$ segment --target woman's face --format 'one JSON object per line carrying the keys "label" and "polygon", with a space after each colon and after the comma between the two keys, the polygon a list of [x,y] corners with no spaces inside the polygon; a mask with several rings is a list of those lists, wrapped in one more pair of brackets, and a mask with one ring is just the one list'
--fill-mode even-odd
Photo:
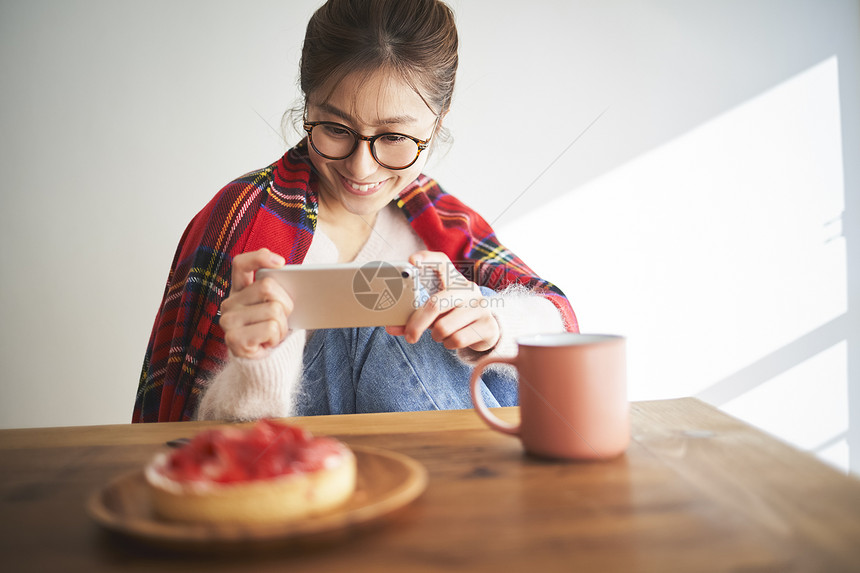
{"label": "woman's face", "polygon": [[[368,76],[356,73],[346,77],[324,103],[310,95],[307,110],[307,121],[331,121],[346,125],[362,135],[369,136],[392,132],[406,134],[422,140],[430,139],[437,117],[413,89],[407,84],[382,72]],[[334,201],[351,213],[362,216],[374,216],[418,176],[426,163],[429,149],[423,151],[411,167],[399,170],[388,169],[377,163],[371,153],[369,141],[360,141],[352,156],[339,160],[326,159],[309,146],[310,158],[319,175],[319,192],[326,203]]]}

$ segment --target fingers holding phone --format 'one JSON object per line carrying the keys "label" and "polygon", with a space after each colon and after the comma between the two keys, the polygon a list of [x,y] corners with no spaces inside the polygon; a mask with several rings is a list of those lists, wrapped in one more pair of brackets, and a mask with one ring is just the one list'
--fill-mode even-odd
{"label": "fingers holding phone", "polygon": [[408,342],[415,343],[424,331],[429,329],[434,340],[443,344],[450,349],[470,348],[480,352],[494,348],[500,337],[499,326],[478,286],[464,277],[446,255],[440,252],[422,251],[411,256],[410,262],[419,267],[431,270],[435,275],[438,288],[429,298],[425,304],[414,312],[403,329],[388,329],[389,334],[403,335]]}
{"label": "fingers holding phone", "polygon": [[255,281],[254,276],[257,270],[265,268],[278,268],[285,264],[283,257],[265,249],[241,254],[233,258],[231,291],[229,297],[222,302],[220,324],[225,334],[225,341],[229,349],[235,356],[243,358],[261,358],[284,340],[289,332],[289,316],[293,308],[293,301],[280,285],[270,279]]}

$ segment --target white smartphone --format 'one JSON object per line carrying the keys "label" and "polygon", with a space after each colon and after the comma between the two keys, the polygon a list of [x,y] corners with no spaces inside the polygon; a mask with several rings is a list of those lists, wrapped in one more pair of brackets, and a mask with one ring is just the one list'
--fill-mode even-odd
{"label": "white smartphone", "polygon": [[261,269],[256,272],[255,280],[271,277],[281,285],[294,302],[294,308],[288,320],[290,328],[303,329],[340,328],[374,326],[395,326],[404,325],[411,314],[419,305],[419,292],[418,270],[412,265],[405,262],[391,263],[376,261],[365,263],[349,263],[330,265],[287,265],[278,269]]}

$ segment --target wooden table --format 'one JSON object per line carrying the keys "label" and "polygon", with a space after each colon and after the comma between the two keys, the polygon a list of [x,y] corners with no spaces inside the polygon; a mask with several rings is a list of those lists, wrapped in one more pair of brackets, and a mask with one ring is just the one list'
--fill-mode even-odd
{"label": "wooden table", "polygon": [[[860,482],[697,400],[690,398],[632,404],[633,441],[626,455],[606,463],[552,463],[523,455],[518,440],[487,430],[472,411],[460,411],[334,416],[299,419],[311,431],[338,436],[349,444],[379,447],[401,452],[421,462],[429,472],[429,487],[417,501],[368,528],[325,542],[232,553],[188,554],[162,552],[105,532],[88,517],[84,505],[89,494],[120,474],[141,467],[167,440],[190,435],[211,424],[186,423],[8,430],[0,431],[0,568],[5,571],[317,571],[688,571],[860,571]],[[497,410],[508,421],[518,417],[517,408]]]}

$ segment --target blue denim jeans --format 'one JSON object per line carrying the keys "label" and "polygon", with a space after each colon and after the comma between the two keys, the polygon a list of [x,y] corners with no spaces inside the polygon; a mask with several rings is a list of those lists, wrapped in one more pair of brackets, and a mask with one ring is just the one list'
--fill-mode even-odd
{"label": "blue denim jeans", "polygon": [[[298,395],[296,415],[312,415],[472,408],[469,381],[472,368],[458,360],[455,352],[432,340],[429,330],[414,344],[409,344],[401,337],[389,335],[382,326],[359,328],[325,329],[314,331],[307,342],[303,358],[304,373]],[[488,370],[483,373],[481,391],[487,406],[517,406],[517,383],[514,375]]]}

